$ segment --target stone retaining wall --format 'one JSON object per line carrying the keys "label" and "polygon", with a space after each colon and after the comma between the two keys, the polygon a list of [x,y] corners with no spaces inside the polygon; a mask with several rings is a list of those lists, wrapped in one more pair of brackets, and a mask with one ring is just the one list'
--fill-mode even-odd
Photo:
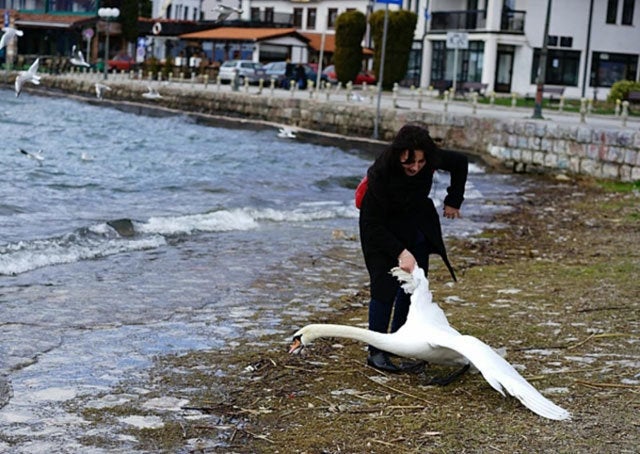
{"label": "stone retaining wall", "polygon": [[[428,124],[432,135],[443,147],[472,153],[492,162],[499,162],[517,171],[558,171],[624,181],[640,181],[640,131],[620,128],[600,129],[586,125],[566,125],[522,119],[503,119],[408,109],[382,108],[378,134],[382,141],[389,141],[402,125],[410,121],[421,121]],[[215,86],[205,90],[201,84],[172,84],[161,87],[162,99],[148,100],[141,96],[148,90],[144,82],[108,80],[111,90],[107,94],[109,101],[130,101],[188,112],[289,125],[323,133],[333,133],[349,137],[372,138],[376,111],[373,105],[322,102],[300,97],[270,96],[267,89],[261,94],[215,90]],[[72,76],[42,76],[41,87],[84,96],[95,101],[95,79],[84,79]],[[14,77],[7,77],[4,82],[13,81]]]}

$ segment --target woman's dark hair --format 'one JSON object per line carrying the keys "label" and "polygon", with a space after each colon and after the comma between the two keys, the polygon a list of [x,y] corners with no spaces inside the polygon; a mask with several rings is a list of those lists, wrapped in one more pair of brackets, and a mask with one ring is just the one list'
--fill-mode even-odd
{"label": "woman's dark hair", "polygon": [[437,150],[437,146],[429,134],[427,126],[423,123],[413,122],[405,125],[400,129],[391,143],[381,154],[376,160],[369,170],[369,178],[401,171],[400,156],[404,151],[409,150],[409,155],[406,163],[412,163],[415,159],[415,151],[420,150],[424,152],[428,165],[430,152]]}

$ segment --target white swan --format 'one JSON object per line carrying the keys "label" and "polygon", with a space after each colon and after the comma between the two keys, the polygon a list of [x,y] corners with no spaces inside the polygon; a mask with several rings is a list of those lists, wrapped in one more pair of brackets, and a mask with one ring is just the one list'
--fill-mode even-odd
{"label": "white swan", "polygon": [[296,130],[292,128],[288,127],[283,127],[279,128],[277,136],[280,138],[296,139]]}
{"label": "white swan", "polygon": [[295,333],[289,353],[297,353],[306,345],[321,337],[335,337],[348,338],[368,343],[380,349],[400,356],[419,359],[435,364],[468,366],[471,364],[478,369],[493,388],[504,396],[504,391],[515,397],[533,412],[543,417],[555,420],[570,419],[571,414],[543,396],[504,359],[490,347],[475,337],[461,334],[450,326],[442,309],[433,302],[428,282],[422,269],[416,266],[411,274],[394,267],[391,273],[400,280],[405,291],[411,294],[411,303],[406,323],[395,333],[386,334],[352,326],[325,324],[309,324]]}
{"label": "white swan", "polygon": [[15,86],[16,98],[20,95],[23,86],[25,82],[30,82],[39,86],[40,82],[40,76],[37,74],[39,65],[39,58],[37,58],[27,71],[20,71],[18,75],[15,80]]}

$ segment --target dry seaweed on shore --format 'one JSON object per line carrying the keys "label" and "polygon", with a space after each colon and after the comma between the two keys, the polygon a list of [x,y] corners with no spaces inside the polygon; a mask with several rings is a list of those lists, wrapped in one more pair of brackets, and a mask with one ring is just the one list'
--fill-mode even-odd
{"label": "dry seaweed on shore", "polygon": [[[131,431],[143,449],[158,452],[320,453],[530,452],[637,452],[637,439],[640,428],[640,282],[640,195],[635,191],[620,192],[603,189],[590,180],[560,182],[542,176],[513,211],[498,216],[507,227],[467,239],[450,241],[449,250],[461,273],[458,285],[446,286],[446,271],[435,264],[431,273],[433,295],[446,312],[453,327],[473,335],[496,347],[507,347],[509,361],[544,394],[574,414],[572,422],[546,421],[527,410],[516,399],[499,396],[478,375],[468,375],[446,387],[424,386],[425,374],[444,372],[427,368],[424,373],[387,375],[365,365],[365,346],[355,341],[327,339],[318,341],[300,356],[288,356],[286,341],[279,335],[266,336],[259,348],[241,345],[225,350],[158,358],[142,400],[173,396],[189,401],[177,413],[160,415],[166,423],[162,428]],[[363,292],[333,300],[331,312],[324,312],[308,322],[332,322],[356,325],[366,323],[367,292]],[[119,414],[140,414],[144,405],[131,403],[86,416],[98,423]],[[283,328],[293,324],[284,317]]]}

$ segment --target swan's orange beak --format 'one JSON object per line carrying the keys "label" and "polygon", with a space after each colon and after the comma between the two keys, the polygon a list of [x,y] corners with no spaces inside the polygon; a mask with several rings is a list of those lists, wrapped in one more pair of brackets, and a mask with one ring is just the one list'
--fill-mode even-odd
{"label": "swan's orange beak", "polygon": [[299,338],[295,338],[292,343],[289,350],[289,354],[298,353],[302,350],[303,346],[301,341]]}

